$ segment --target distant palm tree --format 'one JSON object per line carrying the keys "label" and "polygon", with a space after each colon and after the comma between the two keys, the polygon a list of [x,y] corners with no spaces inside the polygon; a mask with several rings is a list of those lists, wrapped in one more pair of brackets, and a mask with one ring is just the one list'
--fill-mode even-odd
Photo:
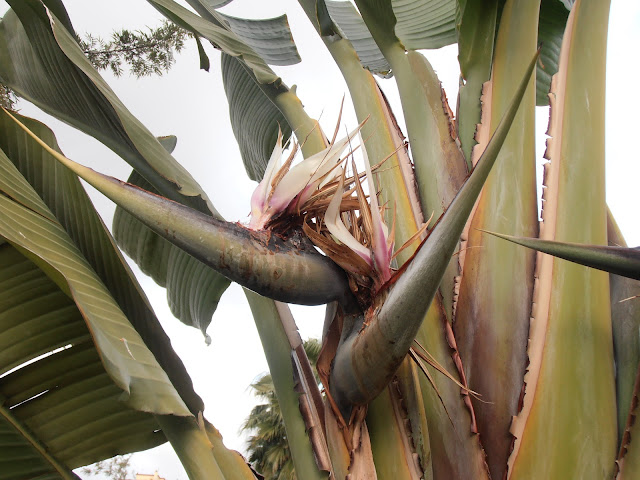
{"label": "distant palm tree", "polygon": [[[264,476],[266,480],[297,480],[286,435],[285,427],[275,391],[271,374],[264,374],[251,384],[251,387],[262,402],[254,407],[242,426],[242,431],[249,431],[254,434],[249,438],[247,447],[248,459],[254,468]],[[304,347],[310,362],[314,368],[322,345],[317,339],[310,339],[304,342]]]}

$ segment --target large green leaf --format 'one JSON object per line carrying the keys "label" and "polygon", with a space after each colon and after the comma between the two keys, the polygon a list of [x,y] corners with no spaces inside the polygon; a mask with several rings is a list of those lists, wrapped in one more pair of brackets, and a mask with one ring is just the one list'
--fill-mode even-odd
{"label": "large green leaf", "polygon": [[[106,368],[116,383],[126,394],[124,398],[129,405],[140,410],[158,413],[175,413],[188,416],[189,411],[155,358],[117,304],[108,290],[59,222],[48,217],[44,217],[30,207],[35,203],[39,209],[47,208],[40,199],[32,197],[29,202],[19,203],[14,199],[16,190],[24,190],[29,188],[27,181],[17,173],[14,166],[3,153],[0,158],[3,174],[0,178],[0,187],[6,196],[0,197],[0,207],[3,213],[0,223],[0,234],[45,271],[67,293],[71,295],[83,315],[101,355]],[[30,360],[21,355],[5,364],[10,368]],[[32,338],[25,335],[16,338],[24,338],[30,346],[29,350],[36,348]],[[144,388],[151,388],[157,395],[147,397],[144,393]]]}
{"label": "large green leaf", "polygon": [[356,0],[357,5],[367,24],[378,44],[384,50],[380,41],[382,31],[388,42],[396,37],[405,48],[410,50],[439,48],[456,42],[456,1],[448,0]]}
{"label": "large green leaf", "polygon": [[331,18],[338,27],[342,35],[350,41],[364,67],[372,72],[387,78],[392,77],[391,67],[376,44],[360,15],[354,7],[352,3],[347,1],[334,1],[328,0],[324,2]]}
{"label": "large green leaf", "polygon": [[290,137],[292,132],[291,127],[281,111],[258,84],[254,76],[243,63],[231,56],[223,54],[221,59],[222,65],[222,77],[229,105],[229,114],[232,128],[237,141],[247,174],[252,180],[260,182],[263,177],[266,166],[277,140],[279,130],[281,129],[285,143]]}
{"label": "large green leaf", "polygon": [[[44,22],[38,14],[22,8],[21,20],[36,34],[47,39],[50,48],[43,53],[32,49],[28,36],[21,31],[21,24],[14,19],[12,23],[5,18],[3,25],[9,29],[13,28],[16,32],[8,37],[12,45],[18,45],[10,51],[18,55],[21,47],[27,53],[26,58],[36,65],[42,65],[41,83],[26,82],[33,77],[33,72],[17,61],[12,64],[19,78],[33,95],[30,99],[53,103],[50,111],[100,139],[113,148],[113,142],[117,142],[118,147],[114,149],[130,161],[155,188],[163,194],[207,212],[211,209],[182,195],[166,190],[167,183],[164,177],[180,179],[176,181],[191,185],[193,191],[201,191],[196,183],[175,161],[153,136],[126,110],[104,82],[90,66],[71,38],[62,29],[56,29],[57,40],[69,55],[68,60],[53,39],[48,22]],[[173,305],[183,321],[198,326],[204,331],[209,322],[218,300],[228,282],[222,277],[211,272],[206,274],[202,273],[203,268],[191,259],[186,261],[191,268],[181,271],[172,269],[172,287],[169,293],[191,291],[191,295],[200,295],[206,291],[208,296],[199,303],[186,303],[192,298],[186,297],[181,302],[175,301]],[[184,273],[200,268],[200,281],[205,275],[208,281],[195,290],[191,288],[195,280],[193,276]],[[149,175],[149,169],[139,151],[144,152],[160,166]],[[219,286],[213,301],[207,289],[211,283]],[[176,165],[183,176],[173,176],[167,166]],[[54,68],[64,71],[66,76],[51,75],[48,71]],[[135,162],[122,153],[122,148],[128,149],[129,155],[135,155]],[[175,254],[184,264],[185,256],[179,252]],[[55,79],[53,85],[47,85],[51,78]],[[65,82],[74,77],[76,82],[70,83]],[[78,95],[78,88],[86,94]],[[73,60],[80,68],[71,63],[69,59]],[[110,135],[106,142],[104,135]],[[54,88],[56,94],[49,92]],[[207,304],[201,308],[202,302]]]}
{"label": "large green leaf", "polygon": [[189,26],[190,30],[212,42],[217,48],[230,55],[238,57],[251,69],[260,83],[269,83],[278,82],[279,78],[271,69],[262,57],[239,36],[234,33],[224,22],[220,14],[213,11],[209,13],[215,18],[215,22],[197,15],[171,0],[147,0],[151,4],[170,19],[176,20]]}
{"label": "large green leaf", "polygon": [[[0,149],[4,150],[18,170],[36,190],[47,206],[35,211],[44,216],[51,215],[51,219],[59,221],[133,324],[180,392],[190,411],[195,414],[204,409],[202,401],[195,392],[185,368],[171,347],[169,339],[160,326],[143,292],[135,280],[122,256],[114,246],[114,242],[95,210],[78,179],[46,153],[4,113],[0,117]],[[19,116],[21,120],[50,144],[57,148],[55,138],[46,126],[34,120]],[[36,210],[41,205],[34,190],[27,188],[23,192],[33,196],[29,204]],[[17,185],[22,184],[14,179],[10,184]],[[25,204],[24,200],[19,199],[20,203]]]}
{"label": "large green leaf", "polygon": [[[132,277],[74,175],[64,169],[10,120],[0,128],[0,145],[12,155],[11,161],[0,150],[0,237],[10,241],[0,241],[0,289],[8,294],[0,302],[0,431],[9,444],[0,451],[1,472],[40,472],[47,478],[73,478],[60,472],[118,454],[149,448],[166,441],[163,421],[176,414],[192,421],[201,415],[203,404],[193,390],[190,379]],[[211,469],[223,468],[224,478],[254,478],[239,455],[224,448],[218,437],[216,451],[212,456],[209,439],[197,456],[197,463]],[[48,129],[36,121],[20,118],[54,145],[56,141]],[[186,439],[171,437],[175,448],[185,450]]]}
{"label": "large green leaf", "polygon": [[[250,19],[238,18],[223,14],[214,9],[224,6],[227,2],[219,2],[208,0],[187,0],[188,4],[204,19],[219,27],[225,28],[231,32],[249,48],[254,50],[268,65],[291,65],[299,62],[300,58],[293,40],[291,31],[289,27],[286,15],[267,19]],[[229,55],[236,56],[234,52],[225,48],[223,44],[221,49]],[[187,18],[181,14],[181,18]]]}
{"label": "large green leaf", "polygon": [[0,480],[11,480],[17,478],[36,478],[44,480],[56,480],[60,479],[71,480],[80,480],[68,468],[47,452],[45,447],[18,421],[8,408],[4,406],[4,399],[0,397],[0,444],[4,455],[0,454]]}
{"label": "large green leaf", "polygon": [[[66,22],[58,20],[52,12],[50,17],[41,2],[34,0],[10,0],[13,10],[5,15],[0,25],[0,79],[19,94],[51,114],[93,136],[113,150],[134,167],[164,195],[175,200],[185,202],[202,211],[207,211],[206,197],[197,183],[162,147],[157,140],[124,106],[86,58],[72,35],[64,26],[69,26]],[[58,0],[48,0],[47,4],[63,9]]]}
{"label": "large green leaf", "polygon": [[[156,234],[120,207],[117,206],[113,221],[113,232],[119,246],[133,259],[143,272],[153,278],[156,283],[166,288],[170,308],[174,316],[186,324],[200,329],[204,335],[218,304],[220,298],[230,283],[226,278]],[[150,192],[156,192],[153,187],[134,171],[127,181]]]}
{"label": "large green leaf", "polygon": [[392,0],[393,11],[397,20],[395,32],[407,49],[430,49],[439,48],[456,42],[456,31],[455,26],[457,1],[449,0]]}
{"label": "large green leaf", "polygon": [[[33,210],[47,209],[35,193],[18,203],[16,191],[29,191],[29,185],[4,154],[0,154],[0,188],[4,194],[0,199],[0,235],[9,241],[0,247],[3,300],[0,308],[2,348],[0,359],[0,392],[15,424],[31,432],[56,459],[72,468],[120,453],[148,448],[163,442],[152,413],[191,414],[155,358],[60,223]],[[51,352],[46,358],[37,358]]]}
{"label": "large green leaf", "polygon": [[284,66],[299,63],[300,58],[292,38],[286,15],[268,19],[246,19],[233,17],[216,12],[228,27],[234,33],[258,54],[267,64]]}

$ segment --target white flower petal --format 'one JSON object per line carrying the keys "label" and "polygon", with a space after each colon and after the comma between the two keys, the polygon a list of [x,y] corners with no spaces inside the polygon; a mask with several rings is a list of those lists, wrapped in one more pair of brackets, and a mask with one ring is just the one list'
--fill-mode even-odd
{"label": "white flower petal", "polygon": [[342,222],[340,212],[340,207],[342,200],[344,181],[344,177],[342,174],[342,167],[339,167],[341,177],[339,183],[338,188],[331,201],[326,211],[324,219],[326,225],[329,231],[335,238],[355,252],[361,257],[371,266],[371,254],[368,248],[359,243],[351,234]]}
{"label": "white flower petal", "polygon": [[264,173],[263,178],[254,191],[251,198],[251,216],[249,228],[254,229],[259,229],[263,227],[269,217],[264,215],[268,209],[267,200],[272,187],[273,180],[281,165],[281,160],[283,152],[282,139],[282,132],[279,130],[277,141]]}
{"label": "white flower petal", "polygon": [[376,191],[371,168],[364,142],[360,135],[360,144],[364,161],[369,190],[370,204],[373,228],[372,248],[376,269],[381,275],[384,282],[390,278],[390,272],[391,256],[393,249],[393,240],[388,238],[389,234],[388,229],[382,219],[377,199]]}
{"label": "white flower petal", "polygon": [[363,126],[364,121],[346,137],[336,142],[320,152],[304,160],[295,166],[285,175],[276,188],[270,200],[270,206],[277,211],[282,211],[290,204],[292,200],[308,186],[313,187],[309,193],[312,193],[318,185],[330,171],[331,173],[341,161],[341,155],[344,150],[350,141]]}

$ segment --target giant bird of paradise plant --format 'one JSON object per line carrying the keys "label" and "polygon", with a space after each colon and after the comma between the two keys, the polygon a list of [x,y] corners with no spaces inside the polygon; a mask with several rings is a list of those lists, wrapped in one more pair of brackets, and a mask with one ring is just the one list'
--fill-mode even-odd
{"label": "giant bird of paradise plant", "polygon": [[[638,252],[628,248],[606,207],[604,193],[604,83],[608,1],[584,0],[431,1],[415,0],[298,1],[344,75],[360,125],[344,137],[326,135],[302,107],[302,102],[268,66],[300,61],[284,17],[255,22],[227,16],[215,10],[226,1],[186,0],[192,11],[171,0],[147,0],[170,20],[195,34],[203,69],[210,65],[201,42],[210,41],[220,52],[230,118],[248,175],[259,183],[250,200],[252,219],[247,226],[223,220],[193,177],[170,155],[176,139],[154,137],[126,108],[82,54],[62,0],[8,0],[11,8],[0,24],[0,80],[25,99],[103,142],[134,167],[127,183],[97,173],[64,157],[46,125],[10,112],[0,114],[0,346],[0,478],[76,478],[70,469],[118,454],[147,448],[169,440],[192,479],[246,479],[256,475],[237,453],[226,449],[217,430],[201,415],[204,407],[115,243],[168,291],[176,317],[204,331],[230,280],[245,287],[277,393],[298,478],[406,479],[639,478],[640,448],[634,423],[640,385],[638,372],[640,303],[623,300],[637,293]],[[328,305],[318,369],[326,394],[319,392],[286,303]],[[432,67],[419,49],[437,48],[457,41],[462,83],[454,117]],[[541,224],[537,209],[533,121],[535,104],[552,104]],[[77,178],[83,178],[118,204],[113,240],[88,200]],[[374,75],[395,76],[407,129],[408,145]],[[353,154],[364,159],[359,173]]]}

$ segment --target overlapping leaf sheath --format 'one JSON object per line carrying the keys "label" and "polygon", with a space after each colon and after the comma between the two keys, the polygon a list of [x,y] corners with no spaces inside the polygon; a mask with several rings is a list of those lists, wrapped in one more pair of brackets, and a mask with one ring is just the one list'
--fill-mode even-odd
{"label": "overlapping leaf sheath", "polygon": [[[380,468],[395,468],[411,479],[411,448],[418,454],[427,479],[434,469],[444,475],[469,464],[484,470],[483,461],[475,438],[470,442],[455,435],[449,435],[451,424],[432,385],[409,362],[398,371],[398,382],[370,403],[368,419],[371,427],[374,456],[380,459]],[[424,184],[419,185],[420,195],[431,189],[429,198],[436,198],[436,217],[451,200],[461,183],[466,172],[462,158],[452,138],[446,104],[439,82],[430,66],[420,54],[411,52],[411,68],[405,68],[405,77],[415,75],[411,100],[406,102],[414,107],[413,121],[422,126],[422,135],[416,135],[415,140],[431,154],[420,157],[419,162],[423,172],[438,165],[444,169],[434,178],[423,173]],[[359,119],[370,117],[363,129],[372,163],[380,161],[401,145],[403,137],[385,99],[369,73],[358,65],[356,56],[346,39],[335,40],[338,36],[329,32],[323,38],[347,81]],[[412,166],[405,148],[400,148],[375,177],[383,202],[394,207],[387,210],[389,217],[394,210],[398,213],[396,227],[396,244],[401,245],[415,233],[423,218],[418,200]],[[452,372],[456,369],[445,334],[445,312],[438,306],[442,299],[437,298],[425,322],[421,339],[441,362]],[[458,388],[445,379],[436,377],[437,389],[445,393],[448,409],[456,411],[453,415],[456,430],[467,431],[471,428],[468,413],[460,397]],[[409,434],[413,445],[407,447],[401,442],[393,443],[393,452],[375,435],[385,431],[399,439]],[[370,17],[368,26],[375,35],[395,39],[393,30],[372,23]],[[417,15],[426,31],[433,26],[430,15]],[[403,416],[399,413],[406,408],[410,429],[396,423]],[[398,256],[400,264],[406,261],[416,246],[412,246]],[[448,282],[446,304],[451,305],[453,272]],[[360,41],[363,31],[370,36],[363,24],[353,40]],[[452,181],[454,187],[441,189],[438,185]],[[427,432],[427,416],[435,426]],[[454,458],[471,458],[470,462],[461,463]],[[396,39],[393,47],[401,49]],[[335,9],[330,8],[331,16],[335,15]],[[474,453],[468,455],[468,446]],[[339,22],[343,17],[333,17]],[[304,6],[311,2],[301,2]]]}
{"label": "overlapping leaf sheath", "polygon": [[[403,269],[377,314],[360,326],[356,324],[350,332],[343,332],[343,338],[337,352],[331,379],[332,393],[343,410],[348,412],[351,405],[366,404],[387,385],[406,354],[428,311],[465,223],[498,153],[515,115],[527,86],[537,55],[531,62],[502,120],[477,166],[450,206],[412,260]],[[480,465],[473,461],[460,467],[482,468],[482,459],[478,458]]]}
{"label": "overlapping leaf sheath", "polygon": [[[640,329],[640,296],[640,282],[612,274],[610,278],[611,311],[615,359],[616,363],[616,389],[618,409],[618,435],[620,439],[625,429],[632,404],[638,369],[640,365],[640,337],[636,334]],[[626,243],[612,215],[608,211],[607,224],[608,242],[609,246],[626,247]]]}
{"label": "overlapping leaf sheath", "polygon": [[[470,388],[482,395],[479,400],[473,400],[479,430],[492,478],[503,478],[512,441],[509,429],[512,417],[518,413],[518,405],[526,364],[526,353],[534,278],[535,253],[484,235],[479,229],[513,232],[520,235],[537,236],[538,228],[534,136],[535,78],[532,78],[517,116],[499,154],[496,166],[487,180],[466,230],[460,258],[461,278],[454,322],[454,330]],[[505,109],[518,80],[527,66],[527,59],[536,49],[539,1],[508,1],[503,9],[493,57],[491,80],[484,85],[482,119],[476,137],[479,143],[473,152],[476,162]]]}
{"label": "overlapping leaf sheath", "polygon": [[477,126],[481,121],[481,103],[482,85],[490,79],[497,20],[498,0],[464,0],[458,2],[459,8],[457,14],[458,44],[458,54],[461,76],[464,81],[460,86],[459,90],[456,125],[459,139],[468,167],[472,169],[472,150],[476,143],[475,136]]}
{"label": "overlapping leaf sheath", "polygon": [[[413,235],[422,221],[422,216],[415,190],[413,174],[403,135],[399,129],[385,97],[370,72],[361,65],[362,58],[360,48],[373,45],[373,52],[366,58],[375,58],[378,65],[386,63],[359,15],[350,3],[342,6],[330,5],[329,10],[333,19],[346,21],[348,16],[350,28],[344,27],[343,31],[334,25],[330,28],[331,20],[320,16],[321,36],[340,69],[350,90],[359,121],[367,120],[362,130],[370,163],[374,165],[384,160],[383,172],[375,175],[376,188],[380,191],[381,204],[386,204],[386,222],[395,225],[395,239],[401,243]],[[429,440],[421,393],[414,365],[407,362],[398,375],[407,381],[399,380],[404,387],[392,386],[371,402],[368,409],[367,424],[371,439],[371,446],[379,478],[394,475],[399,479],[420,477],[421,470],[428,479],[431,475],[430,455],[428,448]],[[306,10],[315,11],[314,2],[302,2]],[[398,440],[390,443],[384,440],[387,435]],[[350,31],[356,38],[344,38]],[[405,261],[409,254],[405,254],[399,261]]]}
{"label": "overlapping leaf sheath", "polygon": [[[616,410],[608,274],[541,254],[538,258],[528,355],[529,359],[522,409],[510,429],[516,438],[509,462],[509,478],[612,478],[614,468],[611,460],[616,451]],[[579,0],[573,6],[564,36],[558,74],[554,77],[550,99],[552,109],[547,156],[550,160],[545,171],[545,190],[541,239],[605,245],[607,241],[604,189],[604,80],[607,24],[609,1],[593,2]]]}

